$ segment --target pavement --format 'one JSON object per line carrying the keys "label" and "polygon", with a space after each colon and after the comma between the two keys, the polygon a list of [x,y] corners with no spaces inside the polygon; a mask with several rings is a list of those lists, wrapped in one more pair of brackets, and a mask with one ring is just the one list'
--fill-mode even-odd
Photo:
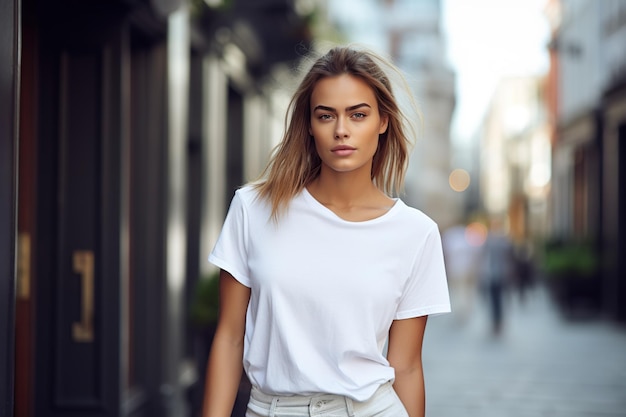
{"label": "pavement", "polygon": [[497,336],[491,330],[484,300],[476,297],[468,313],[462,314],[458,312],[429,318],[423,348],[423,356],[426,385],[427,417],[548,417],[609,417],[626,416],[626,328],[606,319],[590,316],[574,320],[566,318],[556,309],[546,291],[537,286],[522,300],[513,294],[505,302],[504,326]]}

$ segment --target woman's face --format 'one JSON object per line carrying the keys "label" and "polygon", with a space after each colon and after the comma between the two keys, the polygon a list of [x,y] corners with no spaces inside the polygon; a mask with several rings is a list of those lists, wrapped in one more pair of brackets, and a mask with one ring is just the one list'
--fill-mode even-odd
{"label": "woman's face", "polygon": [[344,74],[337,76],[323,78],[317,82],[311,96],[310,132],[314,139],[317,152],[322,162],[322,170],[329,169],[335,172],[351,172],[363,169],[370,176],[373,158],[378,146],[379,135],[386,131],[389,118],[380,116],[376,97],[371,87],[360,78]]}

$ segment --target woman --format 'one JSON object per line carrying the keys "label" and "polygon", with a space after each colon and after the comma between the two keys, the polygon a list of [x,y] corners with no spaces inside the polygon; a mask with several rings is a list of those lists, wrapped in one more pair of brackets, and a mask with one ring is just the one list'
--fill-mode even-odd
{"label": "woman", "polygon": [[260,181],[237,190],[210,261],[220,268],[221,309],[208,366],[203,417],[230,417],[243,367],[253,386],[246,416],[423,416],[425,406],[421,351],[427,316],[450,311],[440,236],[436,224],[422,213],[387,195],[401,188],[407,164],[409,142],[405,132],[404,119],[382,66],[385,62],[372,53],[338,46],[316,61],[297,89],[290,105],[290,120],[284,137]]}

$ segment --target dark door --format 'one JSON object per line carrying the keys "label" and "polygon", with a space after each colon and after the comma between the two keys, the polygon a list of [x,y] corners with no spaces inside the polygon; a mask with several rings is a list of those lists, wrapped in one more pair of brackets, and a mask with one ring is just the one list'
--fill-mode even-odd
{"label": "dark door", "polygon": [[127,131],[122,102],[124,79],[122,69],[127,59],[127,31],[121,18],[123,12],[112,6],[80,6],[78,2],[67,8],[56,2],[47,9],[43,1],[38,12],[39,30],[38,82],[39,96],[37,199],[36,283],[35,416],[120,416],[120,352],[122,329],[125,325],[120,314],[125,266],[121,261],[122,213],[121,206],[122,145]]}

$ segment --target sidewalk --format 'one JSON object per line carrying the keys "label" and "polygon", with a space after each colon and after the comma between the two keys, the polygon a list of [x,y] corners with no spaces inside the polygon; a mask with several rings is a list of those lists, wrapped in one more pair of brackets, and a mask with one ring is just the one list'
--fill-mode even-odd
{"label": "sidewalk", "polygon": [[429,319],[423,350],[427,397],[427,417],[541,417],[545,416],[564,417],[605,417],[626,416],[626,330],[606,321],[596,320],[569,322],[562,319],[552,308],[546,293],[540,289],[534,289],[523,304],[514,296],[507,300],[503,333],[495,337],[490,332],[487,313],[480,298],[476,298],[473,312],[465,323],[461,323],[454,313]]}

